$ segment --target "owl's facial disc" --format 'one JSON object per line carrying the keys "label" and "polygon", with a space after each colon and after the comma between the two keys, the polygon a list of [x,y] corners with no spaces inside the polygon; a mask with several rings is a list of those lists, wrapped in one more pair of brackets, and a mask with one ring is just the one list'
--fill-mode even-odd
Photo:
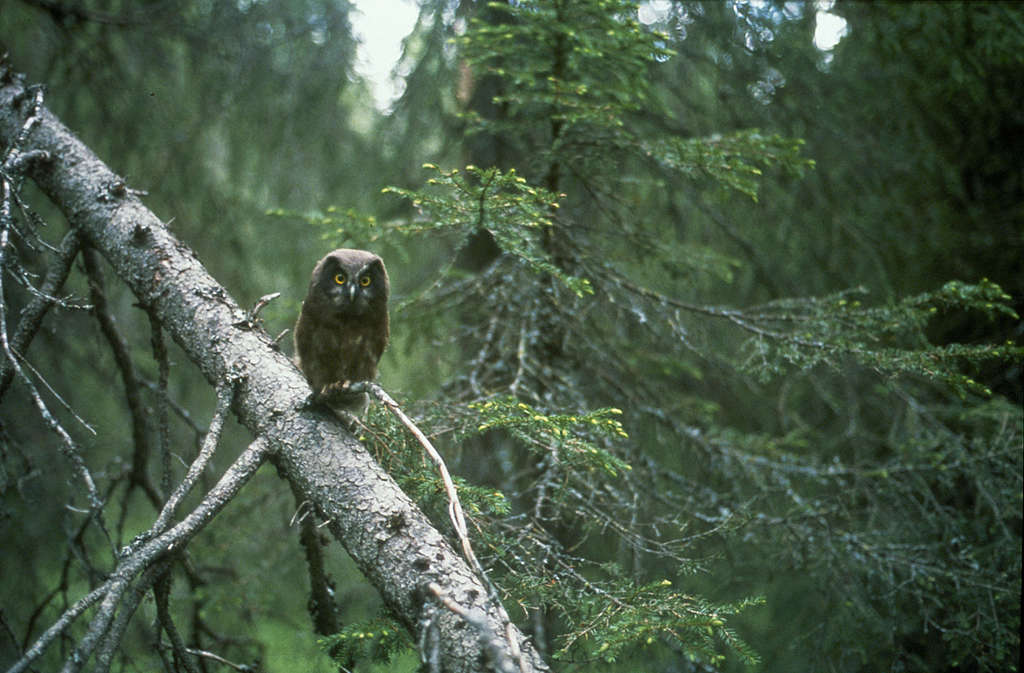
{"label": "owl's facial disc", "polygon": [[333,305],[341,312],[359,315],[368,309],[372,294],[373,279],[369,264],[353,274],[340,270],[333,275],[329,293]]}

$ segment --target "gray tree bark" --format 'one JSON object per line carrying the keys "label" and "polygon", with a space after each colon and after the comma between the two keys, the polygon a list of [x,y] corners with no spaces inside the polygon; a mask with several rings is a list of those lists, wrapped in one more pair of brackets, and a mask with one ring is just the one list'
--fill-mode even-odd
{"label": "gray tree bark", "polygon": [[[253,329],[245,320],[246,314],[194,256],[115,174],[44,107],[22,146],[24,152],[39,150],[49,153],[50,161],[33,162],[26,173],[62,211],[86,244],[98,250],[146,308],[151,311],[213,386],[235,385],[233,411],[256,440],[267,445],[280,472],[329,522],[329,529],[420,643],[427,630],[442,670],[462,672],[500,670],[533,671],[548,669],[530,643],[490,600],[480,580],[416,506],[357,441],[329,415],[305,406],[311,391],[300,373],[261,329]],[[27,98],[24,85],[0,64],[0,144],[10,146],[25,123]]]}

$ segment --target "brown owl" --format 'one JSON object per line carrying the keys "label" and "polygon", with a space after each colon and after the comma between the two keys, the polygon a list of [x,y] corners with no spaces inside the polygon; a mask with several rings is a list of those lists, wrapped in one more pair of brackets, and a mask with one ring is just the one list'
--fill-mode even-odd
{"label": "brown owl", "polygon": [[308,380],[316,398],[325,402],[351,425],[351,415],[360,416],[368,405],[367,395],[345,392],[347,383],[374,379],[377,373],[377,364],[389,340],[389,323],[387,305],[389,294],[389,279],[381,258],[369,251],[342,248],[330,252],[317,263],[294,330],[295,349],[297,364]]}

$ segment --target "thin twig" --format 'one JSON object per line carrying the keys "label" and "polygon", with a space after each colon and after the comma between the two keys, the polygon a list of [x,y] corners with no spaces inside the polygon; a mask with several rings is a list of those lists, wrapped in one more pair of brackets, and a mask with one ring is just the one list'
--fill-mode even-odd
{"label": "thin twig", "polygon": [[[6,304],[0,300],[0,345],[15,373],[25,384],[36,407],[45,424],[60,438],[63,453],[70,460],[86,487],[91,508],[95,510],[98,524],[106,535],[106,529],[100,511],[103,505],[91,474],[71,437],[61,424],[52,416],[31,379],[24,371],[19,363],[18,358],[11,348],[7,337],[6,314]],[[0,268],[3,267],[8,248],[9,236],[9,229],[5,227],[0,231]],[[3,274],[0,272],[0,297],[3,297]],[[3,181],[3,189],[5,192],[11,187],[7,181]]]}
{"label": "thin twig", "polygon": [[248,316],[249,321],[255,323],[261,310],[272,301],[280,297],[281,292],[274,292],[261,296],[255,304],[249,313]]}
{"label": "thin twig", "polygon": [[185,496],[191,491],[211,458],[217,446],[223,426],[233,398],[233,388],[231,384],[224,384],[217,389],[217,403],[213,417],[199,453],[190,466],[188,472],[169,497],[151,529],[156,534],[162,533],[166,528],[177,507]]}
{"label": "thin twig", "polygon": [[297,522],[300,528],[299,541],[305,552],[307,571],[310,582],[310,598],[307,606],[315,631],[319,635],[330,635],[338,632],[341,627],[335,602],[332,595],[330,576],[325,566],[325,561],[321,538],[317,528],[312,506],[303,496],[297,485],[290,481],[291,488],[298,506],[289,527]]}
{"label": "thin twig", "polygon": [[23,154],[20,148],[26,140],[33,127],[41,121],[40,113],[43,103],[43,86],[33,86],[25,89],[25,95],[32,95],[32,104],[30,112],[4,157],[2,163],[4,170],[13,172],[12,168],[19,167],[19,155]]}
{"label": "thin twig", "polygon": [[158,452],[161,462],[161,479],[160,484],[161,494],[166,500],[171,492],[171,456],[169,442],[168,398],[169,362],[167,350],[160,321],[152,310],[147,310],[151,328],[151,342],[154,358],[158,364],[157,401],[157,438]]}
{"label": "thin twig", "polygon": [[260,669],[249,665],[236,663],[226,659],[214,653],[204,650],[193,648],[186,648],[186,651],[194,656],[212,660],[222,665],[226,666],[242,673],[251,673]]}
{"label": "thin twig", "polygon": [[20,673],[28,668],[34,660],[90,606],[102,600],[86,635],[65,663],[65,671],[77,671],[88,659],[110,627],[111,621],[132,577],[175,548],[182,547],[204,527],[237,493],[259,468],[270,454],[271,446],[258,437],[239,456],[191,513],[175,526],[151,539],[135,549],[126,549],[121,561],[109,579],[77,602],[58,619],[6,673]]}
{"label": "thin twig", "polygon": [[79,474],[87,489],[91,508],[96,517],[97,523],[109,542],[110,538],[102,516],[102,503],[92,477],[73,440],[60,423],[52,416],[31,379],[20,366],[18,355],[9,342],[6,321],[6,305],[3,299],[3,269],[6,265],[10,230],[13,223],[10,210],[11,201],[17,198],[17,185],[9,173],[16,173],[24,170],[28,163],[27,159],[41,159],[41,155],[22,154],[20,150],[33,126],[41,120],[39,115],[43,101],[43,91],[41,87],[27,92],[32,94],[32,109],[3,158],[0,176],[0,344],[13,375],[17,375],[25,384],[36,407],[45,424],[60,438],[63,451]]}
{"label": "thin twig", "polygon": [[[18,353],[26,353],[46,314],[53,305],[55,296],[63,285],[70,271],[73,262],[81,247],[81,237],[77,230],[71,229],[65,236],[61,243],[58,255],[49,266],[36,296],[22,311],[22,316],[11,339],[12,350]],[[0,400],[13,379],[13,368],[5,361],[0,367]]]}
{"label": "thin twig", "polygon": [[155,584],[153,589],[157,610],[157,623],[167,634],[171,643],[176,671],[183,666],[188,673],[199,673],[199,670],[188,654],[183,640],[172,619],[169,608],[169,597],[171,582],[170,566],[168,565]]}
{"label": "thin twig", "polygon": [[126,400],[132,422],[133,453],[132,458],[132,484],[141,486],[156,508],[162,502],[151,483],[146,469],[151,451],[149,426],[147,422],[148,416],[140,394],[139,379],[126,342],[118,330],[108,307],[104,286],[104,280],[100,265],[100,255],[94,248],[86,246],[83,252],[83,260],[89,283],[90,300],[93,305],[93,312],[110,347],[123,382]]}
{"label": "thin twig", "polygon": [[265,306],[281,295],[280,291],[261,296],[254,305],[243,320],[234,323],[234,326],[249,329],[254,329],[260,324],[261,320],[259,314]]}
{"label": "thin twig", "polygon": [[19,362],[24,366],[29,369],[52,396],[76,421],[92,435],[97,435],[95,428],[75,412],[71,405],[56,391],[36,368],[22,354],[15,351],[15,355],[19,358]]}
{"label": "thin twig", "polygon": [[4,633],[10,641],[13,646],[20,652],[19,644],[17,638],[12,629],[7,621],[2,609],[0,609],[0,624],[3,628]]}
{"label": "thin twig", "polygon": [[517,389],[522,379],[526,364],[526,345],[527,323],[525,315],[520,322],[520,332],[516,350],[517,362],[517,368],[513,379],[509,387],[509,393],[514,396],[517,394]]}
{"label": "thin twig", "polygon": [[[491,659],[489,663],[494,671],[501,673],[515,673],[522,670],[522,660],[517,650],[514,654],[520,662],[520,666],[516,666],[512,656],[507,655],[502,645],[502,640],[490,626],[484,614],[478,609],[466,609],[448,597],[438,584],[432,582],[428,584],[428,590],[444,607],[461,618],[470,626],[476,630],[478,640]],[[506,639],[510,638],[507,633]]]}
{"label": "thin twig", "polygon": [[354,392],[369,392],[388,408],[417,440],[424,449],[439,472],[449,501],[449,517],[458,537],[465,558],[474,568],[482,573],[482,569],[471,546],[468,536],[468,529],[455,485],[443,459],[426,436],[404,412],[395,400],[377,384],[369,381],[351,384],[348,389]]}
{"label": "thin twig", "polygon": [[[439,472],[449,501],[448,513],[462,549],[463,555],[487,590],[489,599],[505,623],[511,624],[511,620],[506,612],[495,587],[477,558],[470,543],[465,517],[454,482],[442,457],[427,437],[405,413],[394,399],[376,383],[368,381],[351,384],[350,388],[355,392],[369,392],[388,408],[423,447]],[[518,661],[521,669],[526,671],[526,663],[521,655],[519,644],[510,629],[507,638],[510,649]]]}
{"label": "thin twig", "polygon": [[126,630],[139,605],[141,604],[149,590],[170,564],[169,560],[164,560],[156,563],[145,571],[142,575],[126,593],[117,614],[96,654],[96,664],[93,670],[97,673],[107,673]]}
{"label": "thin twig", "polygon": [[[208,428],[204,428],[197,424],[189,410],[169,396],[167,400],[170,410],[174,412],[193,432],[196,436],[196,443],[197,449],[200,445],[203,437],[208,431]],[[152,391],[157,393],[158,387],[158,383],[140,376],[139,380],[142,385]]]}
{"label": "thin twig", "polygon": [[60,618],[44,632],[12,667],[6,673],[19,673],[27,668],[35,659],[39,657],[48,645],[68,628],[72,622],[89,608],[103,598],[107,590],[107,584],[105,583],[77,601],[62,614]]}

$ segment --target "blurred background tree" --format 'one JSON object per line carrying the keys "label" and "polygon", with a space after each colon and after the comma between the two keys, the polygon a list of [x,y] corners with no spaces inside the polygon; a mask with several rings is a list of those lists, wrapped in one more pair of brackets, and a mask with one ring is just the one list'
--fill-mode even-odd
{"label": "blurred background tree", "polygon": [[[387,258],[395,289],[392,347],[382,363],[383,383],[415,407],[463,479],[484,558],[510,609],[563,670],[838,670],[1010,670],[1019,661],[1022,459],[1020,359],[1022,278],[1024,11],[1012,3],[634,2],[603,0],[497,3],[424,1],[403,57],[405,92],[387,115],[376,110],[357,76],[348,2],[49,3],[11,0],[0,15],[0,38],[17,68],[48,87],[47,105],[131,183],[244,305],[273,290],[285,295],[263,312],[272,335],[291,326],[313,261],[341,244],[374,249]],[[266,474],[191,547],[193,564],[175,602],[190,607],[191,640],[277,670],[331,668],[312,643],[304,598],[262,588],[302,584],[304,559],[290,522],[297,504]],[[3,398],[3,661],[102,568],[103,545],[63,503],[75,501],[61,463],[16,386]],[[134,445],[104,339],[87,311],[59,311],[28,353],[33,364],[98,434],[82,433],[90,464],[105,469],[121,535],[128,539],[153,510],[139,490],[117,480]],[[354,637],[379,610],[371,589],[331,553],[341,619],[354,639],[390,650],[396,644]],[[214,398],[200,375],[175,366],[171,394],[192,416],[174,423],[174,445],[186,453]],[[156,380],[146,325],[127,292],[110,283],[111,306],[143,379]],[[370,443],[429,511],[441,511],[433,481],[420,472],[418,457],[370,434]],[[829,50],[814,42],[816,26],[840,16],[846,34]],[[145,625],[124,664],[149,668]],[[9,282],[4,302],[15,312],[28,295]],[[67,290],[87,298],[85,278],[76,271]]]}

